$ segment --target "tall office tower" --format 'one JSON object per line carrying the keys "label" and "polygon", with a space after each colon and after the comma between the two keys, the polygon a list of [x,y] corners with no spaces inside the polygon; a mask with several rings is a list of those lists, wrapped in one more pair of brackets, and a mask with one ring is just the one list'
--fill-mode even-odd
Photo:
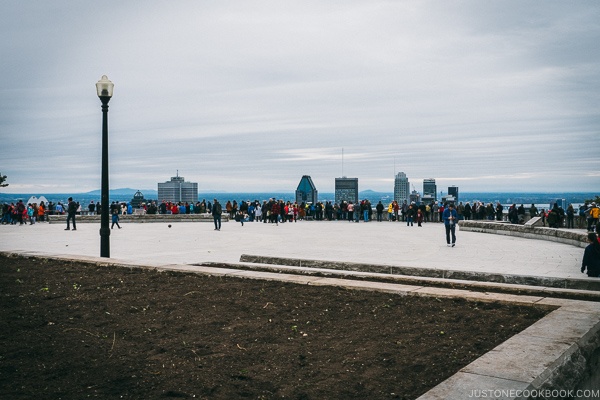
{"label": "tall office tower", "polygon": [[302,203],[307,203],[316,204],[318,200],[318,192],[310,176],[304,175],[301,179],[296,191],[296,201],[299,205]]}
{"label": "tall office tower", "polygon": [[158,201],[162,202],[163,200],[173,202],[191,202],[196,203],[198,200],[198,184],[191,182],[185,182],[184,177],[180,177],[177,172],[177,177],[171,177],[170,181],[163,183],[158,183]]}
{"label": "tall office tower", "polygon": [[335,203],[339,204],[342,201],[357,203],[359,199],[358,196],[358,178],[349,178],[344,177],[340,178],[335,178]]}
{"label": "tall office tower", "polygon": [[400,172],[395,176],[394,193],[394,200],[398,202],[401,206],[405,201],[408,203],[410,202],[410,185],[407,177],[404,172]]}
{"label": "tall office tower", "polygon": [[458,204],[459,200],[459,188],[456,186],[450,186],[452,187],[448,187],[448,195],[453,197],[455,202]]}
{"label": "tall office tower", "polygon": [[423,198],[431,198],[434,200],[432,201],[437,201],[437,188],[436,184],[435,179],[431,178],[429,179],[424,179],[423,182]]}

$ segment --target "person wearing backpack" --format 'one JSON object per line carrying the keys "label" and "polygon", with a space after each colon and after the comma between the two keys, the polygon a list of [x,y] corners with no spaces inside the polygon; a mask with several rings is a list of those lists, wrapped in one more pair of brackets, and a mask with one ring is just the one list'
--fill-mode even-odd
{"label": "person wearing backpack", "polygon": [[221,205],[216,198],[215,198],[213,202],[212,213],[215,226],[215,230],[220,231],[221,225],[221,221],[222,207]]}

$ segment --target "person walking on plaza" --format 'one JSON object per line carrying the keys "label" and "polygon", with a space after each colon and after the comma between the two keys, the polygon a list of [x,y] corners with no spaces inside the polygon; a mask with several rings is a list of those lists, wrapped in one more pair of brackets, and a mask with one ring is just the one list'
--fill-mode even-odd
{"label": "person walking on plaza", "polygon": [[119,224],[119,213],[118,208],[115,207],[111,207],[112,219],[111,229],[113,229],[115,224],[117,225],[118,229],[122,229],[121,228]]}
{"label": "person walking on plaza", "polygon": [[78,207],[77,203],[75,201],[74,202],[72,197],[68,197],[67,214],[67,226],[65,230],[70,230],[70,221],[72,221],[73,226],[72,230],[76,230],[76,224],[75,217]]}
{"label": "person walking on plaza", "polygon": [[588,235],[588,240],[590,244],[585,248],[584,254],[582,262],[581,271],[583,274],[587,270],[587,275],[590,277],[600,277],[600,243],[596,234],[591,231]]}
{"label": "person walking on plaza", "polygon": [[413,204],[411,204],[408,208],[406,212],[406,218],[407,226],[413,226],[413,220],[415,217],[416,216],[415,211],[415,207],[414,209]]}
{"label": "person walking on plaza", "polygon": [[458,216],[453,204],[451,203],[446,207],[444,207],[444,211],[442,217],[445,227],[447,246],[451,247],[455,247],[456,238],[455,231],[456,227],[456,223],[458,220]]}
{"label": "person walking on plaza", "polygon": [[221,221],[222,207],[221,205],[216,198],[213,200],[212,212],[215,228],[215,230],[220,231],[221,225]]}
{"label": "person walking on plaza", "polygon": [[424,219],[423,213],[421,209],[417,209],[417,214],[416,218],[418,225],[418,227],[422,227],[422,223]]}

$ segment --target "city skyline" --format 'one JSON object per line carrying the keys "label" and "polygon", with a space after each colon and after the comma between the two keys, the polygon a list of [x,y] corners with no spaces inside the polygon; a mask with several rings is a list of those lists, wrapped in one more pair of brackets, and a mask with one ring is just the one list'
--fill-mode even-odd
{"label": "city skyline", "polygon": [[302,175],[310,175],[320,192],[334,192],[335,177],[358,177],[361,190],[393,191],[396,172],[404,171],[412,183],[433,177],[439,187],[457,186],[468,192],[587,192],[600,188],[600,54],[596,49],[600,38],[600,3],[590,0],[574,2],[525,0],[440,2],[436,1],[308,2],[243,1],[215,3],[149,1],[143,6],[110,0],[102,4],[36,1],[7,3],[0,17],[3,86],[0,90],[0,173],[8,177],[2,193],[83,193],[100,188],[101,107],[94,85],[105,74],[115,85],[108,111],[110,187],[150,189],[178,172],[204,191],[293,191]]}

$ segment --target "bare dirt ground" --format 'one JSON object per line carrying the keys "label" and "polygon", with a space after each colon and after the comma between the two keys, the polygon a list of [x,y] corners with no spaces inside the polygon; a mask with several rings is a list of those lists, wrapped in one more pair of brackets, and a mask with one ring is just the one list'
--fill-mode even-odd
{"label": "bare dirt ground", "polygon": [[414,399],[453,374],[464,366],[545,315],[548,309],[501,304],[394,295],[376,292],[156,271],[0,256],[0,399],[165,399],[184,398],[231,399]]}

